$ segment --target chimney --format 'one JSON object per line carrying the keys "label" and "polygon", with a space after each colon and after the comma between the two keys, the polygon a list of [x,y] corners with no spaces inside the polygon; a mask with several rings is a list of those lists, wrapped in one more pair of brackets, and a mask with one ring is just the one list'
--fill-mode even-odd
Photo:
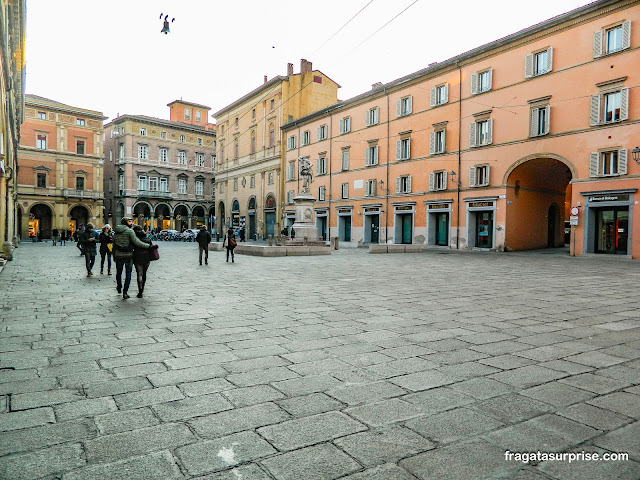
{"label": "chimney", "polygon": [[264,83],[266,84],[268,80],[266,79],[268,78],[267,75],[264,75]]}
{"label": "chimney", "polygon": [[373,84],[372,85],[372,90],[376,90],[376,89],[384,87],[382,82],[377,82]]}
{"label": "chimney", "polygon": [[309,61],[305,59],[301,59],[301,64],[300,73],[303,75],[312,71],[312,62]]}
{"label": "chimney", "polygon": [[293,63],[288,63],[287,66],[287,76],[292,76],[293,74]]}

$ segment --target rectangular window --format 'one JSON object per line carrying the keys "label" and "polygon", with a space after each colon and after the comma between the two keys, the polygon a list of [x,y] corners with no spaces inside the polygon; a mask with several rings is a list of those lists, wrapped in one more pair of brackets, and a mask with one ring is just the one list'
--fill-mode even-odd
{"label": "rectangular window", "polygon": [[238,191],[238,179],[236,179],[238,178],[234,179],[233,184],[233,191]]}
{"label": "rectangular window", "polygon": [[179,140],[182,144],[183,143],[187,140],[186,139],[185,135],[179,135]]}
{"label": "rectangular window", "polygon": [[481,120],[470,124],[470,147],[475,147],[479,146],[488,145],[492,143],[492,131],[493,119],[488,119],[486,120]]}
{"label": "rectangular window", "polygon": [[44,120],[46,120],[46,112],[38,112],[37,117],[38,118]]}
{"label": "rectangular window", "polygon": [[270,110],[273,111],[275,107],[275,99],[271,99],[270,102]]}
{"label": "rectangular window", "polygon": [[36,147],[39,149],[46,149],[47,138],[46,135],[42,135],[38,134],[37,136],[37,140]]}
{"label": "rectangular window", "polygon": [[616,52],[622,49],[622,25],[621,25],[605,30],[605,52],[608,54]]}
{"label": "rectangular window", "polygon": [[168,179],[164,177],[161,177],[159,180],[159,188],[160,192],[168,192]]}
{"label": "rectangular window", "polygon": [[590,125],[594,126],[604,123],[610,123],[628,120],[629,102],[629,88],[625,87],[617,90],[591,96],[590,119]]}
{"label": "rectangular window", "polygon": [[408,115],[412,113],[412,96],[404,97],[397,101],[396,109],[397,117],[400,117]]}
{"label": "rectangular window", "polygon": [[141,191],[146,191],[147,189],[147,177],[145,176],[139,176],[138,179],[138,190]]}
{"label": "rectangular window", "polygon": [[44,173],[38,173],[37,176],[37,187],[40,188],[46,188],[46,174]]}
{"label": "rectangular window", "polygon": [[195,121],[199,123],[200,121],[201,123],[201,112],[198,110],[196,110],[195,113]]}
{"label": "rectangular window", "polygon": [[345,117],[339,121],[339,130],[341,134],[347,133],[350,132],[351,126],[351,117]]}
{"label": "rectangular window", "polygon": [[140,130],[140,135],[142,136],[146,136],[147,134],[147,129],[143,127],[141,127]]}
{"label": "rectangular window", "polygon": [[250,178],[250,188],[255,188],[255,175],[252,175]]}
{"label": "rectangular window", "polygon": [[604,94],[604,119],[605,123],[609,123],[619,121],[621,116],[620,114],[621,108],[621,93],[619,92]]}
{"label": "rectangular window", "polygon": [[446,152],[446,130],[442,129],[442,130],[435,131],[430,133],[430,154],[438,154]]}
{"label": "rectangular window", "polygon": [[289,204],[293,204],[294,195],[294,191],[292,190],[291,190],[287,192],[287,203]]}
{"label": "rectangular window", "polygon": [[113,152],[111,149],[109,152],[109,161],[112,162],[113,162]]}
{"label": "rectangular window", "polygon": [[439,191],[447,189],[447,171],[438,171],[430,174],[429,177],[429,191]]}
{"label": "rectangular window", "polygon": [[480,187],[489,185],[490,177],[489,178],[490,169],[488,165],[483,165],[479,166],[475,166],[470,168],[469,181],[469,187]]}
{"label": "rectangular window", "polygon": [[200,153],[196,153],[195,156],[196,162],[196,166],[199,167],[204,167],[204,154]]}
{"label": "rectangular window", "polygon": [[85,120],[83,119],[78,118],[77,120],[76,118],[76,125],[81,126],[85,126]]}
{"label": "rectangular window", "polygon": [[167,139],[167,132],[165,131],[161,131],[161,139]]}
{"label": "rectangular window", "polygon": [[366,180],[365,183],[365,196],[375,196],[376,194],[377,186],[377,182],[374,178],[370,180]]}
{"label": "rectangular window", "polygon": [[182,165],[186,165],[186,155],[187,155],[186,151],[182,150],[181,150],[179,151],[178,152],[178,164]]}
{"label": "rectangular window", "polygon": [[224,183],[220,183],[219,186],[219,191],[222,195],[224,192],[224,185],[225,185]]}
{"label": "rectangular window", "polygon": [[349,184],[347,183],[343,183],[341,186],[341,198],[344,199],[348,199],[349,197]]}
{"label": "rectangular window", "polygon": [[344,171],[349,170],[350,152],[349,148],[348,149],[342,150],[341,159],[341,169]]}
{"label": "rectangular window", "polygon": [[119,154],[118,159],[122,160],[125,156],[125,153],[124,144],[121,143],[120,145],[119,143],[118,156]]}
{"label": "rectangular window", "polygon": [[85,180],[85,178],[83,177],[76,177],[76,190],[84,190]]}
{"label": "rectangular window", "polygon": [[553,70],[552,69],[553,47],[550,47],[542,51],[530,54],[525,56],[525,77],[528,78],[545,74]]}
{"label": "rectangular window", "polygon": [[377,165],[378,163],[378,147],[379,146],[376,145],[368,147],[365,150],[365,165],[368,166]]}
{"label": "rectangular window", "polygon": [[124,179],[124,175],[122,174],[120,174],[118,180],[118,188],[121,193],[122,191],[123,193],[125,184]]}
{"label": "rectangular window", "polygon": [[290,181],[295,180],[295,161],[291,161],[293,162],[289,162],[287,170],[287,181]]}
{"label": "rectangular window", "polygon": [[619,150],[615,150],[591,153],[590,164],[590,177],[627,175],[628,157],[628,149],[621,149]]}
{"label": "rectangular window", "polygon": [[435,87],[431,89],[430,104],[431,107],[442,105],[448,103],[448,84],[443,84],[445,85],[440,85]]}
{"label": "rectangular window", "polygon": [[549,133],[550,127],[550,106],[549,105],[542,107],[532,108],[531,113],[531,127],[530,136],[532,137],[545,135]]}
{"label": "rectangular window", "polygon": [[168,149],[166,148],[160,148],[159,151],[159,158],[160,162],[167,162],[168,160]]}
{"label": "rectangular window", "polygon": [[196,195],[200,195],[200,196],[204,195],[204,182],[199,180],[198,179],[195,183],[195,191]]}
{"label": "rectangular window", "polygon": [[307,131],[302,132],[301,137],[301,144],[302,146],[309,145],[310,141],[310,131],[307,130]]}
{"label": "rectangular window", "polygon": [[76,143],[76,153],[79,154],[85,154],[85,141],[81,140],[77,140]]}
{"label": "rectangular window", "polygon": [[190,110],[189,108],[185,108],[184,111],[184,118],[186,121],[190,121],[191,117]]}
{"label": "rectangular window", "polygon": [[273,184],[274,180],[274,176],[273,172],[269,172],[268,177],[268,184]]}
{"label": "rectangular window", "polygon": [[547,51],[543,51],[535,54],[534,57],[534,75],[539,75],[547,73],[547,69],[548,53]]}
{"label": "rectangular window", "polygon": [[409,175],[405,175],[396,178],[396,193],[411,193],[411,176]]}
{"label": "rectangular window", "polygon": [[323,175],[327,173],[327,161],[326,157],[321,157],[317,159],[316,175]]}
{"label": "rectangular window", "polygon": [[203,145],[203,139],[199,137],[197,137],[197,145],[201,145],[199,146]]}
{"label": "rectangular window", "polygon": [[326,187],[324,186],[320,186],[318,189],[318,200],[321,201],[325,201],[325,195]]}
{"label": "rectangular window", "polygon": [[238,128],[239,126],[239,117],[235,117],[235,128]]}
{"label": "rectangular window", "polygon": [[149,177],[148,181],[149,191],[158,191],[158,177]]}
{"label": "rectangular window", "polygon": [[275,131],[272,127],[269,132],[269,146],[272,147],[275,145]]}
{"label": "rectangular window", "polygon": [[255,120],[256,118],[256,110],[254,107],[252,110],[252,119]]}
{"label": "rectangular window", "polygon": [[239,142],[237,138],[236,138],[234,142],[234,159],[238,159],[239,157]]}
{"label": "rectangular window", "polygon": [[488,70],[471,75],[471,93],[475,95],[491,90],[492,86],[492,69],[488,69]]}
{"label": "rectangular window", "polygon": [[253,154],[255,153],[256,149],[256,141],[255,132],[252,132],[251,136],[250,145],[250,153]]}
{"label": "rectangular window", "polygon": [[139,152],[138,158],[141,160],[147,160],[148,158],[148,146],[146,145],[139,145]]}
{"label": "rectangular window", "polygon": [[378,124],[379,120],[379,107],[375,107],[370,109],[366,112],[366,126],[370,126]]}
{"label": "rectangular window", "polygon": [[187,192],[187,179],[183,178],[179,178],[181,179],[178,179],[178,193],[181,194],[186,194]]}
{"label": "rectangular window", "polygon": [[410,138],[404,138],[396,142],[396,160],[404,160],[409,159],[411,155],[410,150]]}
{"label": "rectangular window", "polygon": [[296,137],[294,136],[289,136],[287,140],[287,149],[290,150],[295,149],[296,147]]}
{"label": "rectangular window", "polygon": [[327,138],[327,131],[328,133],[327,125],[323,125],[317,128],[317,140],[319,141],[323,140]]}
{"label": "rectangular window", "polygon": [[212,180],[211,187],[211,195],[214,196],[215,196],[216,190],[216,185]]}

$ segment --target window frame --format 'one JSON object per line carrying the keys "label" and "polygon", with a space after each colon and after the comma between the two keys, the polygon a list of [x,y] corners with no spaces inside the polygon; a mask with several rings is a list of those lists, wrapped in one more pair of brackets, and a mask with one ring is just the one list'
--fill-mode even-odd
{"label": "window frame", "polygon": [[187,151],[185,150],[178,150],[178,164],[181,165],[186,165],[187,163]]}
{"label": "window frame", "polygon": [[[47,182],[48,178],[47,177],[47,173],[37,172],[36,173],[36,188],[47,188]],[[43,185],[40,185],[40,179],[43,179]]]}
{"label": "window frame", "polygon": [[377,125],[379,122],[379,107],[377,106],[371,108],[367,110],[366,114],[365,123],[367,127],[370,126]]}
{"label": "window frame", "polygon": [[195,195],[200,196],[204,196],[204,181],[202,180],[195,180]]}
{"label": "window frame", "polygon": [[[490,166],[486,164],[470,166],[469,181],[469,186],[473,188],[490,186]],[[484,180],[482,182],[478,179],[482,178]]]}
{"label": "window frame", "polygon": [[146,127],[140,127],[140,136],[147,136],[147,131]]}
{"label": "window frame", "polygon": [[149,146],[146,144],[138,144],[138,159],[141,160],[148,160],[149,156],[148,155],[148,150]]}
{"label": "window frame", "polygon": [[140,192],[141,191],[147,191],[147,178],[149,178],[145,175],[138,175],[138,186],[137,190]]}
{"label": "window frame", "polygon": [[187,183],[187,179],[185,178],[178,178],[178,194],[182,194],[184,195],[188,193]]}
{"label": "window frame", "polygon": [[36,136],[36,148],[38,149],[45,150],[47,149],[47,145],[48,135],[44,134],[37,133]]}
{"label": "window frame", "polygon": [[341,186],[341,199],[348,199],[349,197],[349,184],[348,182],[346,183],[342,183]]}

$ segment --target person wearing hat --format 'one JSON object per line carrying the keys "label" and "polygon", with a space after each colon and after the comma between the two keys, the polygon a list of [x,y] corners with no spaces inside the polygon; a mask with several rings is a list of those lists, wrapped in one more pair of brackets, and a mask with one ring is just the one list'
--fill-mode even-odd
{"label": "person wearing hat", "polygon": [[82,254],[85,256],[85,261],[87,272],[87,277],[91,277],[96,255],[96,235],[93,230],[94,226],[90,221],[79,235],[78,242],[81,247]]}
{"label": "person wearing hat", "polygon": [[[114,256],[116,265],[116,270],[117,292],[123,294],[123,299],[131,298],[127,293],[130,285],[133,265],[134,246],[143,249],[148,249],[150,245],[141,241],[135,234],[132,229],[133,221],[132,217],[123,217],[120,225],[115,226],[115,232],[113,239]],[[124,287],[122,283],[122,274],[124,268],[125,276]]]}
{"label": "person wearing hat", "polygon": [[107,259],[108,275],[112,275],[111,269],[112,265],[112,258],[113,240],[111,232],[111,226],[105,223],[99,236],[100,247],[101,263],[100,270],[100,274],[104,273],[105,256]]}

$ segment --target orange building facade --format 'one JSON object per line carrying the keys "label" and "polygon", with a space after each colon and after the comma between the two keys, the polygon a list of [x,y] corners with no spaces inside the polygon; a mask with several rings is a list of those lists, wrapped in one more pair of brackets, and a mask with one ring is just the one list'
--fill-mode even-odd
{"label": "orange building facade", "polygon": [[25,95],[25,118],[22,124],[18,157],[17,215],[20,235],[23,240],[40,232],[42,238],[50,238],[53,229],[73,231],[89,222],[99,225],[103,215],[103,172],[104,166],[103,133],[103,116],[101,112],[66,105],[59,102],[34,95]]}
{"label": "orange building facade", "polygon": [[282,126],[287,145],[284,164],[286,225],[294,223],[293,199],[300,189],[299,158],[306,157],[316,166],[312,191],[316,197],[316,222],[321,238],[338,237],[341,244],[353,246],[379,243],[422,244],[433,247],[483,249],[504,251],[559,247],[569,243],[571,255],[605,253],[640,258],[640,165],[633,150],[640,142],[640,1],[598,1],[384,85],[375,83],[370,91]]}

